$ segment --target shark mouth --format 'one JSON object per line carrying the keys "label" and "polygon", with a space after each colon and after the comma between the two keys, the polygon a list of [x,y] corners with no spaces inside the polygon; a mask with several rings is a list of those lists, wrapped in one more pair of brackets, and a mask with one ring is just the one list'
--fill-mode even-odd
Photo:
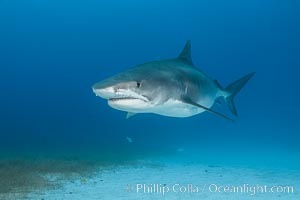
{"label": "shark mouth", "polygon": [[149,102],[149,98],[145,96],[141,96],[137,97],[121,97],[113,98],[109,98],[108,101],[115,102],[125,100],[141,100],[145,102]]}
{"label": "shark mouth", "polygon": [[138,95],[134,97],[130,96],[118,96],[111,98],[108,99],[108,105],[115,109],[127,112],[134,113],[140,113],[145,111],[145,109],[148,109],[152,107],[152,105],[150,101],[145,97],[142,96],[142,95]]}

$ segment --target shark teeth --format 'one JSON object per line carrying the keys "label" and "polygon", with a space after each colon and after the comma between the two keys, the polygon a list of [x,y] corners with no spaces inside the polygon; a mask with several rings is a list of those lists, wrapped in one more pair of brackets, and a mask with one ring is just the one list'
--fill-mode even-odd
{"label": "shark teeth", "polygon": [[144,101],[147,102],[149,101],[149,98],[143,95],[137,94],[136,92],[126,89],[128,90],[120,89],[115,93],[116,95],[117,96],[110,99],[122,100],[127,99],[127,100],[130,99],[139,99]]}
{"label": "shark teeth", "polygon": [[110,98],[109,101],[113,101],[128,100],[133,100],[137,99],[141,100],[145,102],[148,102],[149,101],[146,97],[142,96],[143,98],[129,97],[122,97],[114,98]]}
{"label": "shark teeth", "polygon": [[125,100],[132,99],[136,99],[138,98],[128,97],[120,97],[118,98],[110,98],[109,101],[114,101]]}

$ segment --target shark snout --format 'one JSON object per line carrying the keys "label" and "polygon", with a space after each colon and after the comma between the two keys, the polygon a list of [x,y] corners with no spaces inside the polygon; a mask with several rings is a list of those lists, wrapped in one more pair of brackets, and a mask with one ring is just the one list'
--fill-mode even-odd
{"label": "shark snout", "polygon": [[109,99],[115,97],[115,91],[113,87],[103,87],[101,83],[97,83],[92,86],[92,88],[93,92],[98,96],[105,99]]}
{"label": "shark snout", "polygon": [[115,97],[114,89],[113,88],[109,88],[97,89],[93,88],[93,91],[96,95],[105,99],[109,99]]}

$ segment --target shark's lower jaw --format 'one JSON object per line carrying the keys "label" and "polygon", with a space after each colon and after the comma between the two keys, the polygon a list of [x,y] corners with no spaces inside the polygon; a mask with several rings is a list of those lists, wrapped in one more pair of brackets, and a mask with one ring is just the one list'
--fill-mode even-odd
{"label": "shark's lower jaw", "polygon": [[120,97],[118,98],[112,98],[108,99],[108,101],[112,101],[113,102],[127,100],[127,101],[130,100],[141,100],[147,102],[146,100],[132,97]]}
{"label": "shark's lower jaw", "polygon": [[112,108],[117,109],[123,111],[135,113],[140,113],[144,112],[149,109],[150,109],[151,105],[148,100],[138,98],[130,97],[122,97],[118,98],[112,98],[108,99],[108,103]]}

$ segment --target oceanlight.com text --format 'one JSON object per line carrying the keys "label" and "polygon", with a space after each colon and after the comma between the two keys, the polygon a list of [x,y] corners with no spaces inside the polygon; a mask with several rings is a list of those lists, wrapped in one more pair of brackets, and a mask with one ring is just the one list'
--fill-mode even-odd
{"label": "oceanlight.com text", "polygon": [[207,189],[208,189],[209,192],[214,193],[247,193],[251,195],[255,195],[259,193],[293,193],[294,191],[294,187],[292,186],[276,186],[258,185],[260,184],[254,185],[244,184],[236,186],[232,185],[226,185],[210,184]]}

